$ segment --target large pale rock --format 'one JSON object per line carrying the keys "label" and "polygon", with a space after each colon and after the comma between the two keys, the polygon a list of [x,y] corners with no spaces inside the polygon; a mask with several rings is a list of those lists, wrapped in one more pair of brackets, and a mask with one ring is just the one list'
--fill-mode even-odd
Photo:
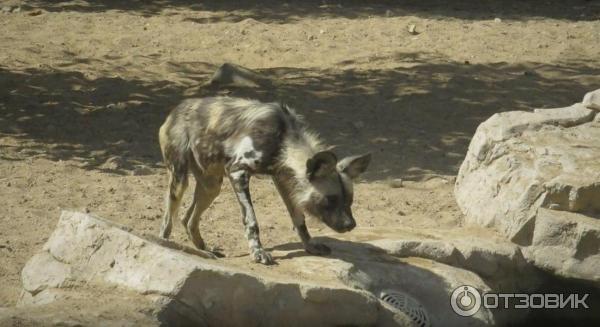
{"label": "large pale rock", "polygon": [[[543,223],[546,219],[537,220],[538,208],[574,212],[573,220],[597,220],[600,210],[600,124],[594,121],[595,112],[581,103],[565,108],[536,110],[532,112],[508,112],[496,114],[479,126],[472,140],[456,181],[455,194],[458,204],[465,214],[467,223],[496,228],[511,241],[524,246],[538,247],[541,234],[547,240],[548,236],[540,228],[544,229]],[[577,259],[574,252],[569,252],[570,268],[566,269],[559,261],[550,259],[545,263],[540,251],[529,249],[523,252],[526,259],[545,269],[566,277],[575,277],[586,280],[597,280],[597,275],[588,269],[588,264]],[[553,239],[567,250],[572,247],[565,243],[577,241],[556,234]],[[598,259],[592,255],[591,263]],[[536,258],[530,257],[536,253]]]}
{"label": "large pale rock", "polygon": [[[176,324],[184,318],[197,324],[224,325],[281,325],[292,321],[322,325],[348,324],[357,322],[361,324],[388,323],[395,321],[382,313],[386,311],[377,298],[365,291],[351,290],[342,285],[328,286],[293,282],[281,279],[252,276],[237,269],[220,265],[215,260],[208,260],[163,246],[134,235],[111,223],[82,213],[63,212],[56,229],[44,247],[44,251],[36,255],[24,268],[24,286],[29,296],[24,296],[21,305],[35,301],[36,294],[54,287],[59,287],[69,280],[74,284],[89,284],[105,287],[117,286],[145,295],[158,295],[161,308],[157,314],[158,320]],[[323,314],[323,308],[336,308],[327,314]],[[50,271],[45,271],[48,266],[53,267]]]}
{"label": "large pale rock", "polygon": [[265,326],[342,325],[411,325],[412,321],[408,314],[381,301],[380,296],[386,289],[402,293],[416,300],[428,314],[429,322],[434,325],[457,326],[485,326],[501,322],[503,318],[483,308],[473,317],[460,317],[452,311],[448,301],[453,290],[462,285],[471,285],[485,292],[491,290],[487,283],[477,275],[461,268],[423,258],[399,258],[372,244],[339,240],[328,238],[322,240],[334,249],[331,257],[308,256],[298,245],[272,252],[283,266],[279,269],[257,265],[244,269],[248,264],[237,259],[211,260],[134,235],[124,228],[90,215],[73,212],[63,212],[56,229],[40,252],[29,261],[23,271],[24,292],[18,309],[46,307],[73,297],[64,296],[65,291],[109,290],[107,294],[120,290],[134,294],[145,303],[140,310],[147,313],[145,317],[155,322],[173,325]]}
{"label": "large pale rock", "polygon": [[[371,245],[330,239],[326,241],[338,255],[329,258],[293,255],[302,249],[274,251],[275,255],[291,256],[290,261],[285,263],[289,271],[300,271],[303,277],[297,278],[275,272],[270,268],[255,265],[250,274],[239,268],[239,262],[207,259],[135,235],[121,227],[90,215],[73,212],[63,212],[57,227],[40,253],[36,254],[23,269],[24,292],[19,303],[19,311],[44,312],[44,308],[73,299],[66,292],[90,292],[95,289],[115,290],[114,286],[141,297],[146,319],[171,325],[274,326],[286,325],[299,326],[308,324],[319,326],[342,325],[411,325],[412,321],[407,314],[381,301],[378,297],[382,291],[391,289],[410,295],[423,305],[433,324],[481,326],[493,324],[498,320],[488,311],[483,309],[473,317],[465,318],[452,313],[447,303],[454,288],[464,284],[472,285],[484,291],[490,290],[487,284],[476,275],[467,271],[425,259],[397,259]],[[60,318],[81,321],[69,315]]]}

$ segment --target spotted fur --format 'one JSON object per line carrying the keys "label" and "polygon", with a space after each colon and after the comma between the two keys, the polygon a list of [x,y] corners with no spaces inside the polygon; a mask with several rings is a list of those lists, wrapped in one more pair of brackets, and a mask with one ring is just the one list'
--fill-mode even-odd
{"label": "spotted fur", "polygon": [[346,158],[338,162],[336,156],[324,146],[318,137],[307,129],[301,117],[288,107],[277,103],[263,103],[252,100],[224,97],[185,100],[172,111],[160,129],[159,138],[162,153],[168,171],[169,185],[166,197],[166,206],[160,233],[161,237],[168,238],[172,228],[172,218],[177,216],[181,200],[186,188],[189,172],[193,173],[197,182],[193,201],[182,220],[189,237],[196,247],[204,250],[205,246],[198,229],[199,218],[220,192],[222,181],[225,176],[230,180],[240,206],[247,240],[254,260],[266,264],[273,263],[270,254],[263,249],[259,236],[259,229],[249,191],[250,177],[255,174],[266,174],[271,176],[291,216],[295,227],[307,251],[314,254],[326,254],[330,252],[326,246],[312,242],[305,224],[304,212],[313,215],[335,230],[341,232],[350,230],[356,225],[351,210],[353,192],[351,180],[364,171],[370,160],[370,155]]}

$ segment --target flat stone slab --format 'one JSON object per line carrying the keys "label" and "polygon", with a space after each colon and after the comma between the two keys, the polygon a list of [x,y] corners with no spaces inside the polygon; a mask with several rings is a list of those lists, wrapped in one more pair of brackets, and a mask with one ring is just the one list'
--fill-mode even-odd
{"label": "flat stone slab", "polygon": [[399,326],[412,325],[411,315],[380,300],[381,292],[390,290],[405,294],[415,300],[433,325],[456,326],[478,326],[493,325],[502,320],[484,308],[472,317],[462,317],[454,313],[449,304],[451,292],[460,285],[471,285],[485,292],[491,290],[485,281],[472,272],[425,258],[400,258],[373,244],[329,238],[322,239],[334,249],[330,257],[299,255],[296,245],[284,245],[273,253],[278,256],[290,255],[288,260],[280,260],[287,270],[300,272],[291,276],[279,273],[277,268],[255,265],[250,271],[229,264],[227,260],[208,259],[160,244],[132,234],[122,227],[91,215],[74,212],[63,212],[56,228],[41,252],[35,255],[27,264],[23,271],[24,292],[19,307],[46,306],[61,300],[60,290],[84,291],[90,288],[122,289],[135,294],[152,303],[151,309],[147,309],[147,316],[161,323],[177,324],[183,321],[199,325],[248,326],[358,325]]}

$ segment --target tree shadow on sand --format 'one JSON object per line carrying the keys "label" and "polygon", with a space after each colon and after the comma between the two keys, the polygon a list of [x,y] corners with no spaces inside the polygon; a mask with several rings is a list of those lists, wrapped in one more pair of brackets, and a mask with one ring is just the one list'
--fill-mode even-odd
{"label": "tree shadow on sand", "polygon": [[566,106],[581,100],[584,93],[600,85],[600,70],[578,62],[559,65],[528,63],[513,65],[500,63],[471,65],[428,58],[418,54],[397,54],[398,58],[413,63],[395,69],[375,70],[319,70],[288,68],[265,69],[258,72],[276,81],[276,87],[269,89],[216,89],[203,86],[215,67],[197,62],[192,72],[186,65],[172,65],[180,74],[194,76],[184,83],[165,80],[128,79],[120,77],[90,77],[77,71],[32,69],[20,70],[0,68],[0,134],[4,140],[0,145],[0,160],[21,160],[32,157],[41,157],[53,160],[78,160],[85,169],[101,169],[112,156],[119,156],[124,162],[125,170],[138,164],[154,167],[160,166],[161,158],[158,145],[157,133],[169,110],[184,97],[223,94],[256,98],[266,101],[284,101],[305,116],[310,126],[321,134],[328,143],[336,145],[340,154],[373,152],[373,163],[364,179],[375,180],[396,177],[417,180],[433,175],[456,175],[476,126],[496,112]]}
{"label": "tree shadow on sand", "polygon": [[249,18],[268,23],[281,23],[292,22],[307,18],[329,18],[340,17],[352,19],[379,16],[387,17],[400,16],[413,16],[436,19],[453,18],[471,20],[488,20],[497,17],[516,20],[525,19],[551,18],[578,21],[595,20],[600,17],[600,7],[594,1],[578,0],[564,1],[556,0],[506,1],[486,0],[480,1],[464,0],[451,2],[440,0],[410,1],[376,0],[369,1],[359,0],[337,0],[331,1],[315,0],[293,1],[257,0],[243,1],[209,1],[187,0],[131,0],[127,1],[115,0],[53,1],[37,1],[28,1],[29,5],[53,12],[60,11],[101,12],[110,10],[128,12],[143,16],[151,16],[160,14],[166,10],[180,10],[191,14],[200,13],[200,17],[188,18],[198,23],[212,23],[221,21],[236,22]]}

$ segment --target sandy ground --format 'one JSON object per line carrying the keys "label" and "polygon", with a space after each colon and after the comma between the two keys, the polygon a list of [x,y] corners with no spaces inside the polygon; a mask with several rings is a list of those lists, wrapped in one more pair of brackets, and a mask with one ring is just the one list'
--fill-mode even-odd
{"label": "sandy ground", "polygon": [[[242,5],[232,1],[89,1],[0,1],[0,7],[22,6],[16,12],[0,13],[0,306],[14,305],[20,290],[19,273],[27,259],[41,247],[56,224],[61,208],[84,210],[149,233],[158,233],[166,181],[157,141],[157,130],[171,107],[185,97],[227,94],[286,101],[304,115],[312,126],[342,155],[371,151],[374,155],[373,164],[356,189],[355,214],[361,227],[457,228],[462,220],[452,194],[452,183],[477,125],[496,112],[565,106],[581,100],[585,92],[600,87],[600,4],[592,1],[454,1],[448,6],[445,1],[309,1],[295,2],[244,1]],[[203,218],[200,228],[208,245],[217,248],[237,263],[247,253],[239,210],[228,184]],[[284,207],[269,179],[253,179],[252,192],[266,248],[297,241]],[[277,81],[278,88],[264,90],[212,90],[202,86],[217,66],[227,61],[253,68]],[[176,223],[173,239],[189,245],[182,228]],[[315,236],[330,232],[313,220],[309,227]],[[392,189],[386,181],[402,177],[405,187]],[[416,25],[416,35],[407,32],[410,24]],[[268,269],[285,269],[285,263]]]}

